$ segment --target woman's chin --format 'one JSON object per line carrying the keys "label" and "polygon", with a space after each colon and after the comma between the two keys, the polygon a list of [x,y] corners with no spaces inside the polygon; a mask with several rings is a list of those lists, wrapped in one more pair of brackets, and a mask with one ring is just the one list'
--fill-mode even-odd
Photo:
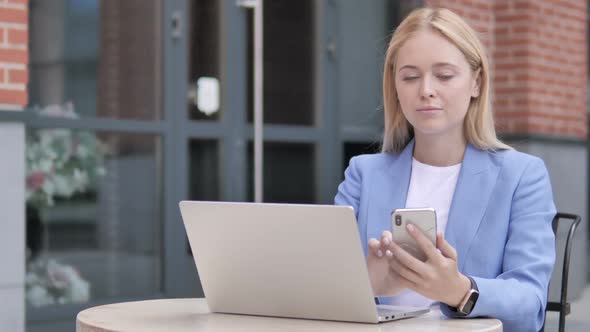
{"label": "woman's chin", "polygon": [[439,139],[455,137],[461,137],[462,134],[460,130],[456,133],[451,129],[447,128],[435,127],[428,127],[426,128],[414,129],[415,137],[421,137],[429,139]]}
{"label": "woman's chin", "polygon": [[421,126],[419,127],[414,127],[414,131],[416,135],[431,136],[440,136],[444,135],[449,131],[448,128],[442,127],[444,126]]}

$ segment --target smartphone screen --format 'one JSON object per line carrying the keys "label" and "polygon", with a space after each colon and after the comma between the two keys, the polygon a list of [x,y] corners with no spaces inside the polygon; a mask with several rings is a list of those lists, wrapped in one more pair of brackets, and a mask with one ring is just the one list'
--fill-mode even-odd
{"label": "smartphone screen", "polygon": [[426,255],[420,248],[418,244],[409,233],[406,228],[408,224],[412,224],[424,233],[429,240],[436,246],[436,211],[432,208],[412,208],[410,209],[395,209],[392,215],[392,229],[393,239],[398,245],[418,259],[422,261],[426,261]]}

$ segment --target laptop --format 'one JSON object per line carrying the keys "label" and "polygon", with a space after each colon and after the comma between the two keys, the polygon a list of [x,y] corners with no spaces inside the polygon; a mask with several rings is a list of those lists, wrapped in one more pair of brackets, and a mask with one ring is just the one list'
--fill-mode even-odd
{"label": "laptop", "polygon": [[375,304],[353,208],[347,206],[183,201],[179,205],[205,297],[212,312],[369,323],[376,323],[417,316],[429,312],[429,308],[404,307],[380,305]]}

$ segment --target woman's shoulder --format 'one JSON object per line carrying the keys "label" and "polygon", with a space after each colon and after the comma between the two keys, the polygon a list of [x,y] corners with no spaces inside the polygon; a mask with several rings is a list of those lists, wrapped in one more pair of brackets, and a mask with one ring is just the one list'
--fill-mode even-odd
{"label": "woman's shoulder", "polygon": [[352,157],[349,164],[362,169],[372,169],[381,167],[389,165],[397,160],[400,154],[390,153],[374,153],[372,154],[363,154]]}
{"label": "woman's shoulder", "polygon": [[513,149],[505,149],[501,150],[490,151],[490,155],[504,168],[519,173],[531,168],[540,169],[545,169],[545,165],[543,160],[539,157]]}

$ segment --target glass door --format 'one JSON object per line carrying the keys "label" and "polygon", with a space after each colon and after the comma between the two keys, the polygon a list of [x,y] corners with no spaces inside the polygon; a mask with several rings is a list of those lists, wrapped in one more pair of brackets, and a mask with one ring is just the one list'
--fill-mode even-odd
{"label": "glass door", "polygon": [[[170,57],[179,60],[168,64],[174,70],[173,87],[166,95],[171,97],[169,107],[176,110],[174,119],[176,148],[180,153],[177,158],[176,171],[181,180],[186,173],[186,181],[171,179],[177,189],[177,199],[240,201],[254,201],[253,50],[253,10],[238,6],[235,0],[189,0],[172,2],[169,6],[168,13],[172,26],[177,19],[182,31],[170,41]],[[264,202],[314,203],[318,201],[318,188],[316,155],[322,136],[321,130],[322,122],[316,97],[316,48],[317,4],[313,1],[266,0],[264,4],[264,106],[265,110],[264,131]],[[173,231],[175,238],[169,238],[168,246],[175,254],[170,256],[167,273],[175,277],[166,283],[171,294],[181,296],[202,296],[199,280],[183,229]]]}
{"label": "glass door", "polygon": [[174,132],[168,146],[173,152],[173,173],[169,174],[172,194],[167,204],[169,216],[174,222],[169,225],[166,237],[166,283],[167,295],[177,297],[198,297],[203,295],[177,203],[182,200],[224,200],[241,201],[245,200],[244,186],[240,183],[245,171],[241,150],[244,143],[239,140],[245,130],[239,119],[240,109],[246,105],[245,79],[246,64],[245,60],[246,16],[244,11],[236,5],[235,1],[201,0],[174,0],[166,2],[165,18],[168,28],[165,48],[167,52],[165,93],[166,107],[172,110],[171,126]]}
{"label": "glass door", "polygon": [[[381,99],[381,80],[382,60],[390,32],[401,8],[416,1],[381,0],[368,2],[353,0],[263,0],[263,35],[263,202],[273,202],[331,204],[349,157],[364,151],[375,151],[382,126]],[[177,208],[178,201],[183,199],[237,201],[254,201],[255,148],[254,143],[254,14],[252,9],[240,7],[235,0],[172,0],[168,6],[168,18],[172,36],[169,41],[167,67],[173,69],[166,84],[167,107],[174,109],[174,148],[177,152],[174,167],[177,177],[170,179],[176,189],[175,201],[171,201],[178,223],[167,239],[167,289],[175,296],[201,296],[202,292]],[[259,1],[237,1],[252,5]]]}

